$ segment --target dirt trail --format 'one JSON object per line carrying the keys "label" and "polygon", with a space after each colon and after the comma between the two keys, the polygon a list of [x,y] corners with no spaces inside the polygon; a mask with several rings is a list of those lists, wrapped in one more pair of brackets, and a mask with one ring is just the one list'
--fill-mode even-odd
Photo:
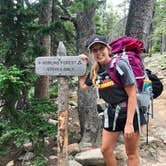
{"label": "dirt trail", "polygon": [[161,55],[157,55],[149,58],[145,58],[145,67],[149,69],[160,78],[164,86],[164,89],[161,95],[153,101],[154,111],[154,119],[150,118],[149,127],[149,143],[148,145],[144,144],[143,143],[140,149],[141,162],[141,166],[166,166],[166,129],[165,131],[166,125],[166,54],[165,56]]}
{"label": "dirt trail", "polygon": [[151,124],[157,128],[157,127],[161,127],[166,128],[166,67],[165,68],[162,66],[166,66],[166,60],[166,56],[158,55],[150,58],[146,58],[145,61],[146,64],[149,69],[153,71],[161,80],[164,86],[164,89],[162,93],[158,98],[154,99],[153,106],[154,104],[154,119],[150,119],[150,124]]}
{"label": "dirt trail", "polygon": [[[154,102],[154,119],[151,120],[151,123],[157,127],[161,127],[166,128],[166,90],[164,87],[164,90],[159,98],[155,99]],[[162,81],[164,85],[165,88],[166,86],[166,79],[162,80]]]}

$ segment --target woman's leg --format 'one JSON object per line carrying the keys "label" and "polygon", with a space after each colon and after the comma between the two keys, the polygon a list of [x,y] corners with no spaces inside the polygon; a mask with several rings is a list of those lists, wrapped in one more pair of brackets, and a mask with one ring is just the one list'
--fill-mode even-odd
{"label": "woman's leg", "polygon": [[140,137],[139,132],[136,132],[133,134],[134,135],[129,138],[124,137],[124,141],[126,150],[126,153],[128,157],[128,166],[138,166],[139,164],[139,156],[138,152],[139,140]]}
{"label": "woman's leg", "polygon": [[103,128],[102,137],[102,142],[101,151],[106,162],[107,166],[116,166],[116,160],[115,156],[113,152],[116,142],[117,139],[120,133],[121,132],[111,132],[104,129]]}

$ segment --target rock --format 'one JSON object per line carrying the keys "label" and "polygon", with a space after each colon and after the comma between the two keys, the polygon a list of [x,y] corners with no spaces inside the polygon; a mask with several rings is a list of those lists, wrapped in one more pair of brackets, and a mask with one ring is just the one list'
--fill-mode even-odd
{"label": "rock", "polygon": [[23,146],[26,152],[27,150],[28,152],[33,150],[32,142],[27,142],[29,143],[24,143]]}
{"label": "rock", "polygon": [[27,161],[31,160],[34,156],[35,155],[31,152],[26,152],[25,155],[20,156],[18,159],[19,160]]}
{"label": "rock", "polygon": [[57,156],[53,155],[49,156],[50,161],[51,160],[54,160],[58,158]]}
{"label": "rock", "polygon": [[67,119],[70,121],[72,121],[72,118],[70,117]]}
{"label": "rock", "polygon": [[68,152],[70,155],[74,155],[80,152],[80,148],[78,144],[79,143],[76,143],[68,145]]}
{"label": "rock", "polygon": [[100,148],[95,148],[97,149],[86,150],[88,151],[82,152],[80,153],[75,156],[75,160],[82,164],[83,165],[88,165],[101,166],[105,166],[105,162],[104,162],[102,154]]}
{"label": "rock", "polygon": [[47,164],[45,165],[52,166],[56,166],[56,163],[58,163],[58,157],[54,155],[50,155],[48,158]]}
{"label": "rock", "polygon": [[[148,143],[148,144],[152,144],[153,143],[157,145],[157,144],[161,144],[160,143],[159,139],[151,136],[148,136]],[[141,137],[141,145],[143,145],[147,144],[146,140],[147,138],[145,137]]]}
{"label": "rock", "polygon": [[69,166],[83,166],[81,164],[74,160],[69,160]]}
{"label": "rock", "polygon": [[[166,166],[166,163],[157,163],[149,165],[150,166]],[[146,164],[145,166],[147,166]]]}
{"label": "rock", "polygon": [[69,105],[73,107],[73,106],[76,107],[77,107],[77,103],[73,101],[69,101]]}
{"label": "rock", "polygon": [[50,119],[49,118],[48,123],[52,124],[56,126],[58,123],[58,121],[53,119]]}
{"label": "rock", "polygon": [[121,133],[117,139],[117,143],[122,144],[124,144],[124,137],[122,133]]}
{"label": "rock", "polygon": [[161,66],[162,71],[163,70],[166,70],[166,67],[165,66]]}
{"label": "rock", "polygon": [[125,146],[123,144],[119,144],[121,145],[116,146],[115,151],[115,155],[117,160],[119,160],[126,161],[127,159],[126,151],[125,150]]}
{"label": "rock", "polygon": [[88,142],[80,142],[80,144],[79,145],[82,152],[93,148],[93,147],[92,143]]}
{"label": "rock", "polygon": [[73,125],[79,127],[80,127],[80,123],[78,122],[73,122]]}
{"label": "rock", "polygon": [[155,135],[157,135],[166,145],[166,132],[164,128],[161,127],[157,129]]}
{"label": "rock", "polygon": [[[160,150],[162,149],[158,150],[158,155],[157,153],[158,159],[158,161],[162,163],[166,162],[166,149],[162,150]],[[165,151],[164,152],[164,150],[165,150]]]}
{"label": "rock", "polygon": [[50,143],[49,142],[47,139],[44,139],[44,146],[47,147],[48,147]]}
{"label": "rock", "polygon": [[[97,148],[88,150],[85,151],[80,153],[75,156],[75,160],[82,164],[82,165],[86,165],[101,166],[105,166],[105,164],[102,153],[101,154],[101,150],[100,148]],[[122,144],[116,146],[115,151],[116,158],[118,161],[119,165],[123,165],[124,166],[125,161],[126,163],[127,157],[125,150],[125,146]]]}
{"label": "rock", "polygon": [[53,147],[52,150],[56,152],[58,151],[58,147]]}
{"label": "rock", "polygon": [[97,102],[97,109],[100,114],[102,112],[106,109],[106,105],[104,100],[103,99],[99,99],[98,97]]}
{"label": "rock", "polygon": [[31,166],[31,162],[27,161],[29,162],[24,162],[24,166]]}
{"label": "rock", "polygon": [[54,145],[55,144],[55,140],[54,137],[45,137],[44,140],[44,146],[47,147],[51,145]]}
{"label": "rock", "polygon": [[14,161],[13,160],[9,162],[5,165],[8,166],[14,166]]}

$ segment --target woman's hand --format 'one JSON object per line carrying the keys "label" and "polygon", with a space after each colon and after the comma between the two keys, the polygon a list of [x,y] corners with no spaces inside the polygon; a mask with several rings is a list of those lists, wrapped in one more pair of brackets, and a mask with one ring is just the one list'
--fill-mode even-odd
{"label": "woman's hand", "polygon": [[130,85],[126,87],[125,86],[125,90],[128,96],[128,103],[127,118],[126,123],[124,131],[124,135],[126,138],[130,138],[134,135],[134,131],[133,122],[136,106],[136,90],[135,85]]}
{"label": "woman's hand", "polygon": [[87,63],[88,65],[89,61],[89,57],[88,56],[84,54],[81,54],[79,55],[80,59],[81,59]]}
{"label": "woman's hand", "polygon": [[134,134],[134,129],[133,124],[126,124],[125,127],[124,132],[124,136],[127,138],[131,138]]}
{"label": "woman's hand", "polygon": [[[86,72],[84,75],[80,76],[79,85],[80,83],[80,89],[85,90],[87,90],[89,87],[85,84],[86,76]],[[81,59],[87,63],[88,65],[89,61],[89,57],[88,56],[84,54],[81,54],[79,55],[80,59]]]}

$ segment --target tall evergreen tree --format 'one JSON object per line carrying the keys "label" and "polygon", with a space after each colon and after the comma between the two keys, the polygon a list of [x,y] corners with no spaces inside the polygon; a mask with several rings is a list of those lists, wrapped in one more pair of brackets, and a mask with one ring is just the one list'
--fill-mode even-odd
{"label": "tall evergreen tree", "polygon": [[[49,27],[51,23],[52,19],[52,0],[48,0],[48,1],[41,0],[41,2],[40,2],[42,6],[41,11],[39,18],[39,24],[45,25],[45,26]],[[49,96],[48,92],[49,86],[49,77],[47,76],[40,76],[39,80],[36,83],[35,96],[38,97],[42,98],[43,97],[47,97]],[[50,35],[46,34],[43,34],[40,39],[40,43],[43,48],[45,48],[45,50],[42,55],[43,56],[50,56],[51,52],[51,39]]]}
{"label": "tall evergreen tree", "polygon": [[33,54],[30,50],[32,42],[30,42],[30,39],[31,33],[29,30],[29,25],[34,22],[35,19],[37,15],[36,8],[28,5],[28,1],[20,0],[14,0],[16,1],[11,0],[7,1],[4,0],[0,1],[0,37],[1,41],[0,46],[0,62],[7,66],[16,65],[22,68],[23,68],[28,65],[29,61],[31,64],[31,59],[34,55]]}
{"label": "tall evergreen tree", "polygon": [[161,54],[166,52],[166,25],[165,23],[166,19],[165,14],[166,16],[166,1],[164,0],[159,0],[161,1],[156,1],[155,4],[155,10],[154,17],[152,25],[152,30],[153,30],[152,35],[153,47],[153,51],[155,52],[159,52],[160,50]]}

